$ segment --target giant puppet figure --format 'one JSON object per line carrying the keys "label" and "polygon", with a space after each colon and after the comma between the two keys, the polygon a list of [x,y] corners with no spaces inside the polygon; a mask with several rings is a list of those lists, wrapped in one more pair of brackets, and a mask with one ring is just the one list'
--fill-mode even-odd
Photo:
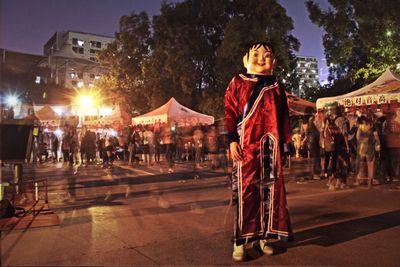
{"label": "giant puppet figure", "polygon": [[251,45],[243,58],[244,65],[247,70],[247,74],[239,74],[230,81],[225,96],[225,105],[226,124],[232,157],[234,161],[233,172],[233,201],[235,208],[234,244],[233,255],[233,260],[242,261],[245,257],[244,244],[254,241],[266,255],[272,255],[275,249],[267,243],[268,237],[283,240],[292,240],[292,231],[288,211],[286,207],[286,195],[282,171],[281,159],[291,140],[288,105],[285,91],[273,75],[273,71],[276,61],[272,48],[268,43],[258,42]]}

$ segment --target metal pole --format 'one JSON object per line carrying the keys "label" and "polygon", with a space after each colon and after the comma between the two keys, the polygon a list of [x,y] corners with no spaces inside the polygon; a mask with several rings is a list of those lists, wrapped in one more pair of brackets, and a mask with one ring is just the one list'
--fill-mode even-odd
{"label": "metal pole", "polygon": [[38,182],[36,182],[34,183],[35,189],[35,201],[38,202],[39,198],[39,187]]}
{"label": "metal pole", "polygon": [[14,173],[14,183],[16,187],[16,194],[20,194],[22,190],[22,182],[23,172],[23,168],[22,164],[18,163],[15,164],[13,169]]}
{"label": "metal pole", "polygon": [[45,183],[45,203],[48,204],[48,181],[46,178]]}

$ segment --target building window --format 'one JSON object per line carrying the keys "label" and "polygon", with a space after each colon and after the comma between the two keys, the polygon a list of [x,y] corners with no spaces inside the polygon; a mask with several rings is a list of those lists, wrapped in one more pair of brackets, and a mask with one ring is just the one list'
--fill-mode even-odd
{"label": "building window", "polygon": [[75,53],[83,54],[84,53],[84,49],[81,47],[77,47],[73,46],[72,49]]}
{"label": "building window", "polygon": [[96,54],[97,50],[93,49],[90,49],[90,53],[92,54]]}
{"label": "building window", "polygon": [[78,72],[77,75],[79,79],[83,79],[83,73],[82,72]]}
{"label": "building window", "polygon": [[97,59],[94,57],[90,57],[89,59],[94,62],[97,62]]}
{"label": "building window", "polygon": [[84,46],[84,42],[85,43],[83,40],[76,38],[72,38],[72,43],[73,45]]}
{"label": "building window", "polygon": [[90,41],[91,47],[101,48],[101,42],[95,41]]}
{"label": "building window", "polygon": [[95,74],[91,73],[90,75],[89,73],[89,77],[92,79],[96,78],[95,77]]}

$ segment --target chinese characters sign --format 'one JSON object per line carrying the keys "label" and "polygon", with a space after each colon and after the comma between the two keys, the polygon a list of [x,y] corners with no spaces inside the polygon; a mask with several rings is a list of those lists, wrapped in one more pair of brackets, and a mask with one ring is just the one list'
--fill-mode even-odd
{"label": "chinese characters sign", "polygon": [[337,100],[344,106],[347,107],[354,106],[371,105],[375,103],[375,104],[379,104],[390,103],[390,102],[395,100],[400,101],[400,94],[378,94],[376,95],[367,95],[351,97],[346,98]]}

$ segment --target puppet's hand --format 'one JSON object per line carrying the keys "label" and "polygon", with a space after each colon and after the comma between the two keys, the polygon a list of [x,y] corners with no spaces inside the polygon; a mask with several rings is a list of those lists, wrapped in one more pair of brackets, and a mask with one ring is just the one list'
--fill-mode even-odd
{"label": "puppet's hand", "polygon": [[237,142],[231,142],[230,145],[231,157],[232,155],[233,160],[238,161],[242,161],[243,159],[243,155],[242,150],[240,146]]}

